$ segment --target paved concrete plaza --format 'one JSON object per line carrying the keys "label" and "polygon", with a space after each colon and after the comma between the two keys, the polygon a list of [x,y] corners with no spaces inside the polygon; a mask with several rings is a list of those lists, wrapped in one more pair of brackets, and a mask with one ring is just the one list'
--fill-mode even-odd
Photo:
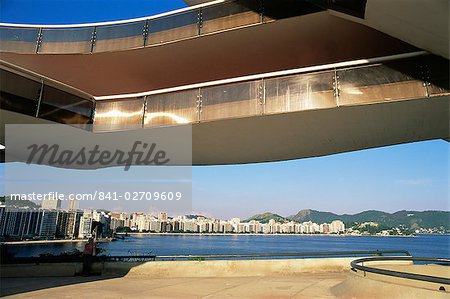
{"label": "paved concrete plaza", "polygon": [[330,289],[334,286],[345,280],[347,274],[343,272],[335,273],[307,273],[290,276],[250,277],[184,278],[154,278],[142,276],[108,277],[103,276],[86,278],[80,277],[52,277],[30,278],[2,278],[1,287],[1,295],[10,298],[131,298],[335,298]]}

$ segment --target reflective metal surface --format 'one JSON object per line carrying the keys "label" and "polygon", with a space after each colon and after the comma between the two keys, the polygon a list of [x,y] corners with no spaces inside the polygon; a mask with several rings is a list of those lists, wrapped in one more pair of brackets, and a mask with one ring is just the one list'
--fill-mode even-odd
{"label": "reflective metal surface", "polygon": [[266,77],[262,76],[257,80],[241,79],[232,81],[228,80],[202,84],[201,87],[189,86],[152,92],[144,96],[132,96],[95,101],[95,107],[90,95],[82,95],[80,91],[73,90],[56,82],[48,85],[50,78],[40,78],[37,74],[14,71],[2,64],[1,77],[1,109],[13,111],[42,118],[61,123],[74,124],[85,124],[93,121],[99,131],[125,130],[159,126],[176,125],[225,119],[249,117],[259,115],[332,108],[340,106],[351,106],[414,99],[427,98],[434,100],[443,95],[449,95],[449,76],[448,61],[434,56],[419,55],[412,58],[336,69],[307,72],[291,75],[276,73]]}
{"label": "reflective metal surface", "polygon": [[450,66],[449,61],[440,57],[434,56],[425,57],[424,75],[428,90],[429,96],[437,96],[447,94],[450,92],[450,83],[449,76]]}
{"label": "reflective metal surface", "polygon": [[188,11],[180,14],[172,15],[169,17],[155,19],[149,21],[148,26],[149,27],[148,31],[147,45],[152,45],[184,39],[192,37],[199,35],[198,20],[198,11]]}
{"label": "reflective metal surface", "polygon": [[181,92],[164,94],[152,96],[148,96],[146,100],[146,111],[144,121],[144,126],[148,127],[150,126],[171,125],[191,123],[198,121],[199,118],[198,113],[198,89],[190,90]]}
{"label": "reflective metal surface", "polygon": [[57,29],[42,29],[42,38],[37,52],[41,53],[90,53],[92,45],[92,37],[94,33],[95,28],[90,27],[86,28]]}
{"label": "reflective metal surface", "polygon": [[337,105],[335,97],[333,93],[333,80],[334,72],[326,72],[322,73],[298,75],[279,78],[269,79],[265,80],[265,105],[264,112],[267,114],[280,113],[304,110],[336,107]]}
{"label": "reflective metal surface", "polygon": [[200,120],[205,121],[230,118],[239,117],[246,117],[259,114],[261,113],[260,102],[259,98],[260,80],[258,81],[239,83],[201,89],[201,113]]}
{"label": "reflective metal surface", "polygon": [[[10,24],[0,25],[0,51],[24,53],[56,54],[102,52],[130,49],[146,46],[153,46],[221,31],[273,21],[273,17],[263,17],[263,0],[232,0],[223,2],[214,1],[193,7],[160,15],[155,17],[150,16],[138,19],[133,19],[126,21],[68,25],[27,25],[21,24],[14,27]],[[297,11],[291,16],[305,13],[302,11]]]}
{"label": "reflective metal surface", "polygon": [[339,85],[339,105],[347,105],[371,103],[386,101],[392,101],[413,98],[425,97],[427,94],[424,84],[420,77],[421,76],[419,64],[415,63],[410,63],[410,60],[401,61],[342,70],[337,72]]}
{"label": "reflective metal surface", "polygon": [[103,26],[97,27],[96,32],[95,44],[94,48],[94,52],[104,52],[125,49],[130,49],[144,46],[144,35],[143,33],[146,27],[146,21],[142,21],[138,22],[120,25],[108,26]]}
{"label": "reflective metal surface", "polygon": [[60,123],[71,124],[87,124],[91,122],[91,116],[93,109],[93,102],[90,101],[50,86],[45,85],[43,90],[42,97],[39,108],[38,117]]}
{"label": "reflective metal surface", "polygon": [[94,128],[95,131],[111,131],[142,128],[142,126],[144,111],[144,99],[142,98],[129,99],[116,101],[105,101],[97,102],[96,104]]}
{"label": "reflective metal surface", "polygon": [[262,21],[262,15],[260,12],[260,1],[256,0],[240,0],[229,3],[203,8],[201,12],[202,17],[201,32],[203,34],[222,31],[224,30],[261,23]]}
{"label": "reflective metal surface", "polygon": [[0,108],[7,110],[34,116],[36,115],[37,104],[40,96],[41,82],[36,81],[5,70],[0,70],[0,78],[1,82],[0,87]]}
{"label": "reflective metal surface", "polygon": [[0,27],[0,51],[10,52],[25,53],[36,53],[36,49],[39,31],[41,31],[37,28],[24,28],[4,27]]}

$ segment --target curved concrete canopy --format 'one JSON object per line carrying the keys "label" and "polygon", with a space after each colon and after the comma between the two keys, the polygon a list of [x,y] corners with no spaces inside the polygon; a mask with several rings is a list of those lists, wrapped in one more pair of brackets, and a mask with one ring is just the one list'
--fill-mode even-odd
{"label": "curved concrete canopy", "polygon": [[[363,5],[365,1],[364,17],[360,18],[351,16],[347,13],[337,12],[333,5],[340,5],[318,0],[308,1],[326,9],[328,8],[332,14],[363,24],[434,54],[439,55],[448,59],[450,56],[449,43],[450,29],[450,2],[446,0],[410,0],[404,1],[398,0],[394,1],[390,0],[365,0],[358,1]],[[189,5],[194,5],[208,2],[208,0],[184,0]],[[350,6],[356,1],[348,1],[348,4],[341,0],[343,6]]]}
{"label": "curved concrete canopy", "polygon": [[449,48],[450,44],[450,23],[450,2],[447,0],[433,0],[435,1],[421,0],[395,1],[389,0],[368,0],[366,6],[365,15],[364,19],[357,18],[341,13],[333,12],[333,14],[368,26],[434,54],[439,55],[448,59],[450,56],[450,52]]}
{"label": "curved concrete canopy", "polygon": [[[8,62],[57,80],[95,96],[140,92],[195,83],[288,69],[416,51],[417,48],[388,35],[354,21],[351,17],[322,12],[276,21],[271,23],[234,30],[154,47],[106,53],[80,54],[31,54],[1,53],[1,58]],[[325,109],[301,111],[232,119],[209,121],[193,124],[193,165],[228,164],[275,161],[311,157],[401,143],[440,138],[449,139],[448,117],[449,99],[448,93],[439,96],[404,98],[398,101],[365,103],[348,106],[339,106]],[[2,123],[28,123],[37,119],[1,109]],[[170,130],[170,128],[141,129],[138,133],[144,138],[148,130]],[[126,136],[126,132],[114,132],[119,136]]]}
{"label": "curved concrete canopy", "polygon": [[[247,163],[278,161],[321,156],[377,147],[432,139],[449,138],[449,96],[431,99],[427,98],[414,100],[306,111],[201,123],[192,125],[192,165],[242,164]],[[26,116],[17,113],[1,110],[1,118],[8,123],[26,123],[30,121],[37,123],[52,123],[47,121]],[[170,130],[177,127],[162,128],[142,129],[134,132],[132,137],[144,141],[150,130]],[[114,132],[117,139],[117,148],[123,146],[130,135],[126,132]],[[67,139],[60,142],[69,148],[78,140]]]}
{"label": "curved concrete canopy", "polygon": [[365,26],[333,16],[326,12],[323,12],[281,20],[266,24],[244,28],[154,47],[108,53],[78,54],[29,54],[1,53],[1,58],[6,61],[62,82],[96,96],[139,92],[254,74],[358,59],[362,59],[416,51],[416,48]]}

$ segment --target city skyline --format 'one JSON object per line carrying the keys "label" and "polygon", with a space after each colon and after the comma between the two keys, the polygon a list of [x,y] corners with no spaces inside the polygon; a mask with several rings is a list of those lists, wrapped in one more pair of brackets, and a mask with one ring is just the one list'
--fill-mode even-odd
{"label": "city skyline", "polygon": [[[389,223],[381,216],[368,211],[363,218],[352,219],[347,215],[339,215],[321,212],[301,211],[297,215],[286,218],[272,214],[256,215],[247,219],[242,219],[235,217],[227,219],[213,218],[197,215],[169,216],[167,212],[159,212],[159,214],[112,212],[102,210],[78,209],[62,209],[58,200],[47,200],[47,208],[5,206],[0,204],[0,240],[17,240],[68,239],[86,239],[91,237],[102,238],[116,238],[115,233],[155,233],[246,234],[334,234],[357,235],[377,235],[381,236],[398,235],[411,235],[420,233],[445,234],[449,231],[444,215],[440,212],[428,212],[411,222],[404,218],[417,217],[415,212],[403,213],[403,221],[397,216],[396,220],[391,219]],[[435,222],[429,220],[432,213]]]}
{"label": "city skyline", "polygon": [[[192,167],[192,182],[193,204],[191,213],[220,218],[239,217],[243,218],[268,211],[278,214],[288,216],[292,213],[304,209],[327,210],[342,214],[374,209],[389,212],[404,210],[450,210],[448,196],[449,147],[447,142],[438,140],[372,149],[323,157],[280,162],[227,166],[202,166]],[[142,212],[149,212],[149,206],[126,205],[126,202],[115,202],[112,206],[101,203],[80,204],[80,208],[102,208],[113,211]],[[4,181],[4,165],[0,165],[0,175]],[[246,205],[242,206],[242,200],[246,200]],[[0,195],[5,192],[0,187]]]}

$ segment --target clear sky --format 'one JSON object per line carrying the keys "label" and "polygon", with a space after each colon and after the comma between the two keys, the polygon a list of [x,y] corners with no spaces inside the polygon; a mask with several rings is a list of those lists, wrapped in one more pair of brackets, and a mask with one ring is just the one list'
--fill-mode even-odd
{"label": "clear sky", "polygon": [[[391,212],[403,209],[414,210],[424,210],[431,209],[450,210],[449,191],[449,143],[441,140],[431,141],[380,148],[323,157],[275,163],[267,163],[232,166],[193,167],[193,210],[198,213],[223,218],[238,217],[245,218],[254,214],[269,211],[275,212],[285,216],[293,214],[299,210],[309,208],[340,213],[353,213],[369,209],[376,209]],[[97,0],[42,0],[38,2],[30,0],[0,0],[1,22],[36,23],[75,23],[123,19],[144,16],[183,7],[184,2],[176,0]],[[0,166],[0,177],[3,170],[3,166]]]}
{"label": "clear sky", "polygon": [[184,7],[187,5],[181,0],[38,0],[0,0],[0,22],[32,24],[64,24],[83,23],[118,20],[141,17],[152,15]]}

